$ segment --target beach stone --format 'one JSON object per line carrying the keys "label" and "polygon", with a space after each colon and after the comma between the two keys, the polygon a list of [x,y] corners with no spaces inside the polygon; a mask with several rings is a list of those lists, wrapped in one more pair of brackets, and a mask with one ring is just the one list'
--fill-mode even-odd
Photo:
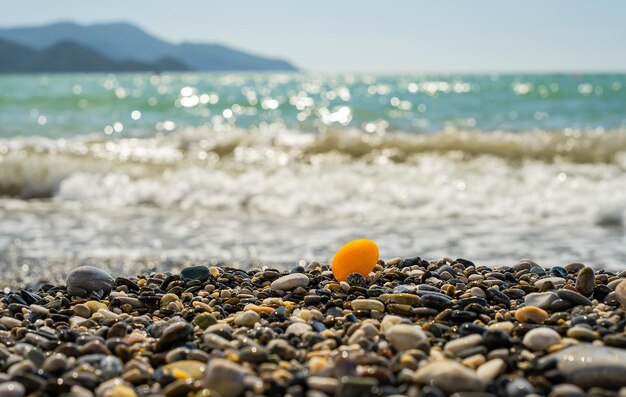
{"label": "beach stone", "polygon": [[106,272],[98,268],[91,266],[81,266],[72,270],[68,275],[66,281],[67,292],[71,296],[88,297],[93,294],[101,298],[108,296],[115,284],[113,278]]}
{"label": "beach stone", "polygon": [[599,346],[582,343],[578,345],[570,347],[556,353],[558,357],[557,367],[562,374],[566,377],[568,381],[583,388],[598,387],[617,389],[626,385],[626,350],[618,348]]}
{"label": "beach stone", "polygon": [[305,274],[299,273],[294,273],[279,278],[273,281],[270,286],[271,289],[277,291],[275,290],[289,291],[294,289],[298,287],[306,287],[309,282],[309,278]]}
{"label": "beach stone", "polygon": [[585,306],[589,306],[593,303],[587,298],[581,294],[571,290],[567,289],[561,289],[556,292],[559,297],[577,306],[580,305]]}
{"label": "beach stone", "polygon": [[202,282],[208,280],[210,274],[210,270],[207,266],[201,265],[193,266],[187,267],[182,270],[180,274],[184,280],[198,280]]}
{"label": "beach stone", "polygon": [[528,322],[532,322],[540,324],[544,322],[549,317],[548,313],[544,310],[534,306],[526,306],[515,311],[515,318],[520,322],[524,323]]}
{"label": "beach stone", "polygon": [[373,299],[356,299],[351,302],[351,306],[353,310],[376,310],[381,312],[385,312],[385,307],[383,303],[377,300]]}
{"label": "beach stone", "polygon": [[210,313],[202,313],[198,315],[197,315],[192,322],[195,325],[199,327],[204,330],[205,329],[209,327],[209,326],[217,323],[217,319]]}
{"label": "beach stone", "polygon": [[563,267],[571,273],[576,273],[582,269],[585,268],[585,265],[581,263],[570,263],[566,265]]}
{"label": "beach stone", "polygon": [[202,383],[204,387],[214,390],[222,397],[236,397],[242,394],[245,390],[244,378],[248,372],[241,366],[223,358],[212,358],[208,363]]}
{"label": "beach stone", "polygon": [[330,394],[334,394],[337,388],[338,384],[338,380],[334,378],[329,377],[315,376],[309,376],[307,380],[307,385],[310,389],[317,390]]}
{"label": "beach stone", "polygon": [[506,392],[508,397],[525,397],[533,393],[534,393],[534,388],[532,384],[527,380],[523,378],[516,378],[507,384],[506,388]]}
{"label": "beach stone", "polygon": [[544,310],[548,310],[553,302],[558,299],[558,295],[553,292],[549,292],[539,293],[535,292],[529,294],[525,296],[524,300],[525,306],[535,306],[539,308]]}
{"label": "beach stone", "polygon": [[483,340],[482,335],[478,334],[472,334],[447,342],[444,347],[444,352],[455,354],[459,352],[467,349],[481,344]]}
{"label": "beach stone", "polygon": [[234,323],[239,326],[244,326],[249,328],[253,328],[256,323],[261,321],[260,315],[254,311],[248,310],[242,313],[241,313],[234,318]]}
{"label": "beach stone", "polygon": [[600,339],[600,336],[598,332],[584,326],[575,326],[568,329],[566,333],[567,337],[584,341],[590,341]]}
{"label": "beach stone", "polygon": [[18,382],[12,381],[8,381],[10,382],[5,382],[0,384],[0,396],[7,397],[24,397],[26,393],[26,390],[24,386]]}
{"label": "beach stone", "polygon": [[166,327],[161,335],[158,339],[156,346],[157,350],[162,351],[175,345],[187,341],[189,337],[193,334],[193,327],[188,323],[183,321],[179,321],[172,324]]}
{"label": "beach stone", "polygon": [[448,394],[459,392],[480,392],[484,390],[486,386],[485,382],[477,376],[475,372],[468,368],[453,360],[445,359],[446,360],[434,361],[418,369],[414,376],[414,381],[421,384],[431,385],[436,387]]}
{"label": "beach stone", "polygon": [[206,368],[206,364],[202,362],[194,360],[180,360],[182,361],[177,361],[164,365],[162,368],[164,372],[171,374],[175,377],[179,378],[183,374],[188,377],[197,380],[201,379],[203,376]]}
{"label": "beach stone", "polygon": [[589,267],[585,267],[578,272],[575,286],[578,292],[584,296],[588,297],[592,295],[595,285],[595,273],[593,269]]}
{"label": "beach stone", "polygon": [[544,284],[548,283],[548,282],[553,284],[555,286],[561,286],[565,284],[566,282],[565,278],[559,277],[546,277],[548,278],[543,278],[536,281],[534,284],[536,287],[541,288]]}
{"label": "beach stone", "polygon": [[482,380],[487,383],[491,382],[498,376],[504,372],[507,366],[506,362],[500,358],[495,358],[488,361],[478,367],[476,371],[476,375]]}
{"label": "beach stone", "polygon": [[308,332],[312,331],[312,327],[308,324],[304,323],[294,323],[290,325],[289,325],[285,331],[285,335],[290,335],[301,336],[307,332]]}
{"label": "beach stone", "polygon": [[408,324],[395,324],[385,331],[385,336],[388,342],[398,351],[406,351],[417,347],[422,342],[428,339],[427,335],[422,330],[419,326]]}
{"label": "beach stone", "polygon": [[619,283],[615,289],[615,294],[618,301],[625,309],[626,307],[626,280],[624,280]]}
{"label": "beach stone", "polygon": [[11,329],[22,326],[22,321],[19,320],[11,317],[5,316],[3,316],[0,320],[0,324],[4,325],[6,328]]}
{"label": "beach stone", "polygon": [[532,351],[540,351],[545,350],[549,347],[558,343],[561,341],[561,337],[559,333],[554,330],[550,328],[544,327],[539,327],[531,330],[525,334],[523,340],[523,344]]}
{"label": "beach stone", "polygon": [[90,318],[92,313],[88,306],[85,304],[77,304],[72,307],[72,312],[73,310],[74,314],[80,317],[86,318]]}
{"label": "beach stone", "polygon": [[421,299],[417,295],[406,293],[400,293],[396,294],[383,294],[378,297],[383,300],[387,303],[391,303],[402,304],[413,306],[417,306],[421,305]]}
{"label": "beach stone", "polygon": [[575,385],[566,383],[564,384],[554,385],[552,390],[548,396],[549,397],[585,397],[586,395],[583,389]]}

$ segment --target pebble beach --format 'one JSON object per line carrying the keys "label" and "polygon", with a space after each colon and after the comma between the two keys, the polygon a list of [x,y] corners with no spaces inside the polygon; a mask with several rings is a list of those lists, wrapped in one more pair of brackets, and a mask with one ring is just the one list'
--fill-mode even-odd
{"label": "pebble beach", "polygon": [[6,288],[0,295],[0,396],[125,396],[291,396],[295,397],[438,396],[626,396],[626,271],[604,271],[576,263],[546,268],[528,259],[492,269],[463,258],[428,261],[416,257],[380,260],[366,277],[354,272],[344,281],[337,281],[329,264],[314,262],[286,270],[260,266],[249,270],[199,265],[185,267],[179,272],[153,272],[134,276],[110,274],[94,266],[79,266],[66,275],[65,283],[43,284],[36,289]]}

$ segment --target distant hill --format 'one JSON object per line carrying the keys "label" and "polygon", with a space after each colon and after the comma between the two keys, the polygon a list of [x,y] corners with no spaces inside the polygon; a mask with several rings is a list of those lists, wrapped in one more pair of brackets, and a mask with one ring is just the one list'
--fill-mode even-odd
{"label": "distant hill", "polygon": [[42,50],[61,42],[73,41],[98,52],[107,57],[118,61],[130,59],[143,62],[154,62],[165,57],[174,58],[195,70],[218,71],[296,71],[296,67],[284,60],[267,58],[240,51],[218,44],[188,43],[172,44],[150,35],[137,27],[127,23],[120,23],[85,25],[67,22],[62,22],[43,26],[11,28],[0,29],[0,37],[32,48]]}
{"label": "distant hill", "polygon": [[112,60],[89,48],[75,42],[65,41],[57,43],[43,49],[33,49],[24,45],[0,39],[0,73],[56,72],[99,72],[130,71],[177,71],[190,70],[187,66],[177,60],[170,58],[161,58],[153,62],[144,62],[132,60]]}

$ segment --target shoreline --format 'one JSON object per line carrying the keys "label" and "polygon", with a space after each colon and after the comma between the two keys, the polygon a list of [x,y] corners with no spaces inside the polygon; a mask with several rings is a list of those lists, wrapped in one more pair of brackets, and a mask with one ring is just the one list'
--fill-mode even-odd
{"label": "shoreline", "polygon": [[65,283],[37,285],[35,290],[5,288],[0,294],[0,395],[15,396],[34,395],[118,396],[196,396],[281,395],[321,397],[326,396],[463,396],[470,392],[514,396],[623,396],[626,391],[626,280],[626,271],[606,271],[575,263],[546,269],[529,260],[495,268],[476,265],[469,260],[448,258],[429,262],[418,258],[380,260],[370,275],[350,277],[350,283],[336,281],[328,265],[315,262],[279,269],[263,267],[248,270],[203,265],[191,260],[172,273],[143,272],[140,276],[123,277],[132,271],[123,267],[111,275],[97,268],[82,267],[71,272]]}

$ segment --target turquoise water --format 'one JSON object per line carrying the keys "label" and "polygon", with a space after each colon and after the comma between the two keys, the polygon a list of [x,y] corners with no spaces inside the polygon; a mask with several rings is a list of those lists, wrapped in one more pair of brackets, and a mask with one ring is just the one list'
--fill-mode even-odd
{"label": "turquoise water", "polygon": [[365,236],[379,242],[383,257],[418,254],[431,259],[443,256],[468,257],[484,263],[508,264],[527,256],[547,265],[578,261],[623,268],[626,258],[626,75],[407,75],[189,74],[63,75],[0,76],[0,257],[22,258],[181,256],[246,263],[255,260],[291,263],[299,259],[329,259],[342,242]]}
{"label": "turquoise water", "polygon": [[227,125],[242,128],[272,126],[305,131],[324,131],[330,128],[353,127],[369,132],[398,131],[413,133],[433,133],[449,128],[516,131],[602,128],[608,130],[626,126],[626,75],[403,75],[399,76],[369,75],[245,74],[220,75],[193,73],[189,74],[168,74],[0,76],[0,110],[1,136],[39,135],[53,137],[68,137],[90,133],[145,137],[183,127],[211,124],[217,126]]}

